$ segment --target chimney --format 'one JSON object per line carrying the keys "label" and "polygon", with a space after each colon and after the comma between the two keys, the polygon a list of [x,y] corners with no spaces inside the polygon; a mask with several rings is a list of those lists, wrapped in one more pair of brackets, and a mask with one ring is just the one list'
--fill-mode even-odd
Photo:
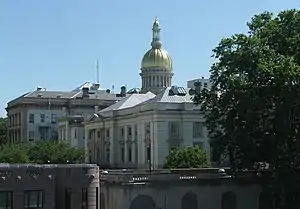
{"label": "chimney", "polygon": [[88,98],[89,96],[89,88],[87,87],[83,87],[82,90],[82,97],[84,98]]}
{"label": "chimney", "polygon": [[122,97],[125,96],[126,96],[126,87],[124,86],[121,87],[121,92],[120,93]]}

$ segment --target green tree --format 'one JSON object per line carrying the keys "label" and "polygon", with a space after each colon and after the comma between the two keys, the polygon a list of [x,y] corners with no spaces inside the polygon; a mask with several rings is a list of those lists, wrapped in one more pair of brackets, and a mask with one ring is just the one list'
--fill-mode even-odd
{"label": "green tree", "polygon": [[0,117],[0,144],[6,143],[7,141],[7,118]]}
{"label": "green tree", "polygon": [[29,148],[28,153],[29,159],[33,162],[42,164],[45,163],[61,164],[66,163],[72,163],[83,162],[85,154],[84,150],[80,149],[74,148],[65,143],[61,142],[51,141],[39,141],[34,144]]}
{"label": "green tree", "polygon": [[166,158],[166,162],[164,166],[166,168],[172,169],[179,168],[205,168],[210,167],[210,162],[207,153],[199,146],[195,146],[193,147],[188,147],[173,149],[170,153]]}
{"label": "green tree", "polygon": [[27,147],[17,144],[7,144],[3,146],[2,147],[0,151],[0,163],[29,163],[30,161],[28,156],[27,153],[28,150]]}
{"label": "green tree", "polygon": [[299,199],[294,196],[300,191],[296,186],[300,184],[295,169],[296,158],[299,162],[300,144],[300,111],[299,107],[300,101],[300,10],[288,10],[280,13],[276,16],[268,12],[254,16],[248,24],[249,30],[247,34],[236,34],[229,38],[222,39],[219,44],[213,51],[216,62],[212,65],[210,78],[212,85],[210,90],[203,89],[201,93],[195,96],[195,102],[201,106],[206,113],[206,118],[213,154],[213,160],[220,160],[227,156],[233,168],[252,168],[259,162],[269,163],[273,178],[267,183],[273,186],[272,191],[276,197],[276,208],[297,208]]}

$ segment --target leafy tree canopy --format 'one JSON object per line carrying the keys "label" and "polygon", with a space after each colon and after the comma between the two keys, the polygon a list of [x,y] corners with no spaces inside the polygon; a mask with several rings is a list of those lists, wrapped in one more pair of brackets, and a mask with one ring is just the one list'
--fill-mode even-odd
{"label": "leafy tree canopy", "polygon": [[7,140],[7,118],[0,117],[0,144],[2,144],[6,142]]}
{"label": "leafy tree canopy", "polygon": [[225,156],[229,157],[231,164],[234,168],[251,168],[259,162],[266,162],[270,164],[270,170],[273,174],[273,185],[277,185],[277,197],[283,202],[276,204],[288,208],[296,208],[298,203],[293,201],[300,198],[295,196],[300,190],[295,187],[299,181],[298,174],[294,174],[295,163],[299,163],[300,145],[300,111],[299,107],[300,101],[300,10],[286,10],[275,16],[271,13],[267,12],[254,16],[247,25],[249,29],[248,34],[236,34],[229,38],[222,39],[219,44],[213,51],[216,62],[212,65],[210,78],[212,85],[210,90],[203,89],[201,93],[195,96],[195,103],[201,104],[206,113],[206,119],[210,137],[213,154],[213,160],[220,160]]}
{"label": "leafy tree canopy", "polygon": [[300,79],[300,12],[296,10],[286,10],[274,17],[271,13],[267,12],[254,16],[248,24],[249,29],[248,34],[236,34],[229,38],[222,39],[218,46],[213,50],[216,61],[211,68],[211,74],[210,79],[212,83],[211,90],[205,90],[195,97],[195,102],[202,105],[206,112],[207,126],[210,132],[211,144],[213,148],[213,160],[219,160],[221,156],[229,156],[232,166],[243,167],[251,167],[258,162],[267,162],[276,167],[285,162],[290,162],[299,154],[300,146],[299,139],[299,125]]}
{"label": "leafy tree canopy", "polygon": [[45,141],[40,141],[33,144],[28,145],[24,144],[7,144],[2,147],[0,151],[0,163],[29,163],[46,164],[56,164],[79,163],[84,161],[84,156],[85,154],[84,150],[74,148],[66,144],[61,142]]}
{"label": "leafy tree canopy", "polygon": [[196,147],[191,147],[179,148],[172,150],[168,156],[166,158],[166,162],[164,166],[166,168],[172,169],[179,168],[205,168],[210,167],[210,161],[209,161],[207,153],[199,146],[194,146]]}

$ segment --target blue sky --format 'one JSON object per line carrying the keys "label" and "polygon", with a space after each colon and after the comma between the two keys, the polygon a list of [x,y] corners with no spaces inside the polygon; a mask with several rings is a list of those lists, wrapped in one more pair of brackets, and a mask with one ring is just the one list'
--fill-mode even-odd
{"label": "blue sky", "polygon": [[138,0],[127,1],[81,0],[0,0],[0,67],[1,77],[0,100],[0,116],[5,116],[6,103],[20,95],[41,86],[51,90],[71,90],[86,81],[96,81],[95,63],[98,58],[100,62],[100,83],[103,88],[110,88],[113,84],[117,90],[122,84],[131,87],[140,87],[139,69],[142,56],[150,48],[151,30],[154,17],[158,16],[162,29],[161,37],[165,48],[173,58],[174,73],[173,84],[180,85],[186,85],[186,80],[209,75],[209,68],[212,63],[211,50],[217,45],[221,38],[237,33],[247,31],[246,24],[253,15],[267,10],[276,13],[284,9],[299,8],[300,4],[298,0],[273,1],[269,0],[254,0],[250,1],[230,0],[214,0],[206,1],[192,0],[178,1]]}

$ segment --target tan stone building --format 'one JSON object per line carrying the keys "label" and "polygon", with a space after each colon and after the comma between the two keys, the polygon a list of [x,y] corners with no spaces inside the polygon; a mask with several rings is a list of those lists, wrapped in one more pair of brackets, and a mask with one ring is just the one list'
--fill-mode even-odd
{"label": "tan stone building", "polygon": [[8,120],[8,137],[11,142],[24,142],[38,140],[58,139],[58,118],[76,115],[86,117],[114,103],[123,97],[119,94],[113,94],[108,90],[99,90],[99,85],[87,82],[81,86],[71,91],[50,91],[42,88],[38,88],[34,91],[25,94],[7,103],[7,108],[6,108]]}

